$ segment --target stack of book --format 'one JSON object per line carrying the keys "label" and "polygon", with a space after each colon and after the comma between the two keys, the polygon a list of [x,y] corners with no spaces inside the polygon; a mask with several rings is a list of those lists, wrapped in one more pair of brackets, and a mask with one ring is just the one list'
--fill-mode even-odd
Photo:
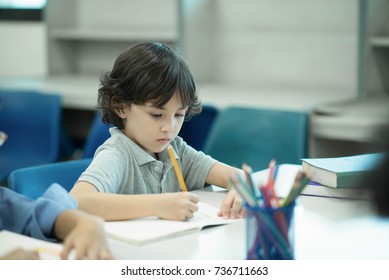
{"label": "stack of book", "polygon": [[368,186],[365,186],[366,182],[366,177],[374,168],[378,166],[380,161],[384,158],[385,153],[371,153],[344,157],[322,158],[306,158],[302,159],[302,170],[307,173],[311,179],[311,183],[303,190],[302,194],[308,195],[360,199],[364,199],[368,198]]}

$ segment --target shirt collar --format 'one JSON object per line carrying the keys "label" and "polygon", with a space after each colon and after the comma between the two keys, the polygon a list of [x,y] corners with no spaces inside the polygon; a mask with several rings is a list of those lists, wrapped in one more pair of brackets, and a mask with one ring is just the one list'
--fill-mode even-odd
{"label": "shirt collar", "polygon": [[[112,136],[116,135],[126,143],[129,145],[134,157],[140,166],[157,160],[154,158],[140,147],[131,139],[124,134],[121,130],[115,127],[111,128],[110,129],[110,133]],[[159,160],[163,162],[168,161],[169,157],[167,149],[166,149],[159,153],[158,152]],[[177,154],[175,153],[176,158],[177,158]]]}

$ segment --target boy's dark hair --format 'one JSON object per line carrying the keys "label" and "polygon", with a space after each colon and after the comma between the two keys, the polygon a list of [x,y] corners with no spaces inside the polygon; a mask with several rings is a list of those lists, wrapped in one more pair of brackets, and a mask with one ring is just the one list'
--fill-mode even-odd
{"label": "boy's dark hair", "polygon": [[102,110],[103,121],[108,124],[112,124],[120,129],[124,128],[122,120],[115,112],[118,104],[128,104],[143,105],[150,101],[155,107],[161,107],[169,101],[177,91],[180,96],[183,106],[189,106],[185,117],[187,119],[201,112],[201,104],[198,98],[193,77],[189,68],[183,59],[170,47],[161,43],[147,42],[134,45],[121,53],[117,58],[111,71],[103,73],[100,79],[100,87],[98,91],[98,109]]}

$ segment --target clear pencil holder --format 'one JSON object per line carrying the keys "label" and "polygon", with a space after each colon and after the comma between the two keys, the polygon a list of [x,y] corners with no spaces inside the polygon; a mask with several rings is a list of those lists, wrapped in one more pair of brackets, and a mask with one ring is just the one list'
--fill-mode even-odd
{"label": "clear pencil holder", "polygon": [[294,217],[295,201],[293,203],[284,207],[276,208],[270,208],[252,207],[245,205],[246,209],[246,213],[247,260],[290,260],[294,259]]}

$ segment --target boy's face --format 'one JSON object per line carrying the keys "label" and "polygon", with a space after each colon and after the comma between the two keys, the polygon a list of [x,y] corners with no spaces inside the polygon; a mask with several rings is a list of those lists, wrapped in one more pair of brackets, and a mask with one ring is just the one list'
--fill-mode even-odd
{"label": "boy's face", "polygon": [[163,151],[178,134],[182,126],[187,108],[183,106],[178,94],[176,94],[161,108],[154,107],[152,103],[147,103],[144,105],[127,105],[117,114],[124,120],[124,127],[123,132],[126,135],[148,153],[154,157],[156,153]]}

